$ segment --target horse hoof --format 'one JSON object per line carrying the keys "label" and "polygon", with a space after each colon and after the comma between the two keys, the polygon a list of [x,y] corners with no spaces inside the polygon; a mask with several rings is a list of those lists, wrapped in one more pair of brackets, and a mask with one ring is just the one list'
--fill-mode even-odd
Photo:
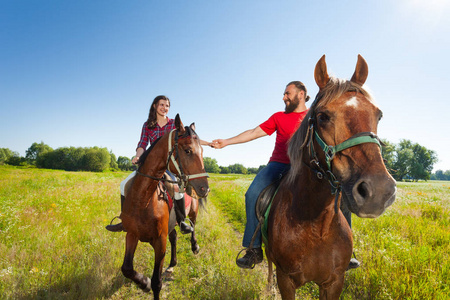
{"label": "horse hoof", "polygon": [[168,267],[170,268],[167,268],[165,272],[167,273],[171,273],[169,274],[173,273],[174,269],[173,267]]}
{"label": "horse hoof", "polygon": [[150,293],[151,289],[151,280],[147,277],[144,283],[145,285],[146,286],[140,288],[146,293]]}
{"label": "horse hoof", "polygon": [[197,244],[196,246],[192,248],[192,251],[196,256],[199,252],[200,248]]}

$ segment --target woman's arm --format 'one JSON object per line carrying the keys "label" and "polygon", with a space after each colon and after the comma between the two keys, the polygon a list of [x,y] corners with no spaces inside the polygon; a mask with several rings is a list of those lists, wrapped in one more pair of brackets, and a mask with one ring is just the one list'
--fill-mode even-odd
{"label": "woman's arm", "polygon": [[133,157],[132,162],[134,164],[136,164],[138,161],[140,157],[144,152],[144,149],[140,147],[138,148],[137,148],[135,157]]}

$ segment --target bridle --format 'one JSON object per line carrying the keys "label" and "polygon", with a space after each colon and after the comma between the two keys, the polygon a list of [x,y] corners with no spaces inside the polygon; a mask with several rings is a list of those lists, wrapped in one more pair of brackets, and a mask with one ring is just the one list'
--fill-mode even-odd
{"label": "bridle", "polygon": [[[180,191],[184,192],[186,187],[189,185],[189,181],[195,179],[204,177],[208,178],[209,176],[207,172],[201,173],[188,175],[184,173],[181,165],[179,162],[179,158],[178,143],[179,137],[177,129],[173,129],[169,134],[168,141],[168,147],[169,151],[166,166],[166,170],[169,170],[169,165],[171,161],[175,168],[178,173],[177,177],[179,177],[177,181],[170,180],[163,177],[162,178],[156,177],[140,172],[139,169],[136,171],[139,175],[150,178],[155,180],[178,184]],[[174,140],[174,144],[172,147],[172,137],[173,133],[175,135]]]}
{"label": "bridle", "polygon": [[[361,132],[356,134],[339,144],[334,146],[326,144],[320,136],[314,126],[316,121],[314,114],[308,121],[308,131],[307,135],[310,158],[310,166],[316,174],[317,178],[321,180],[325,176],[331,186],[331,194],[336,195],[335,200],[335,211],[337,214],[338,206],[338,200],[341,189],[341,184],[334,174],[332,173],[331,166],[332,161],[337,153],[349,148],[362,144],[369,143],[374,143],[378,145],[381,151],[384,144],[376,134],[372,132]],[[316,141],[324,153],[327,166],[324,168],[319,161],[316,150],[314,148],[314,140]],[[315,103],[321,100],[318,93]]]}

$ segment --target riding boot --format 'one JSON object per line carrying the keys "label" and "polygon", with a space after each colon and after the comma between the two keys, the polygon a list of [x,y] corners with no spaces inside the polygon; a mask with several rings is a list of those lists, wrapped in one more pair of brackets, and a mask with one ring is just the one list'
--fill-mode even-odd
{"label": "riding boot", "polygon": [[261,247],[256,247],[258,248],[252,248],[247,250],[245,255],[243,257],[236,260],[236,264],[241,268],[252,269],[254,268],[256,264],[261,263],[263,260],[263,252]]}
{"label": "riding boot", "polygon": [[[123,227],[122,223],[117,223],[119,224],[111,225],[113,224],[108,225],[105,227],[108,231],[115,232],[119,232],[123,231],[126,232],[126,231]],[[123,210],[123,206],[125,198],[125,196],[121,195],[121,211]],[[121,218],[119,217],[115,217],[111,222],[116,218]]]}
{"label": "riding boot", "polygon": [[185,204],[185,200],[184,195],[181,199],[175,200],[174,201],[174,206],[177,223],[178,223],[180,227],[180,231],[184,234],[192,233],[193,232],[193,228],[187,224],[185,222],[186,217]]}
{"label": "riding boot", "polygon": [[360,267],[360,263],[356,258],[354,251],[353,254],[354,257],[352,258],[351,259],[347,268],[347,270],[359,268],[357,267]]}

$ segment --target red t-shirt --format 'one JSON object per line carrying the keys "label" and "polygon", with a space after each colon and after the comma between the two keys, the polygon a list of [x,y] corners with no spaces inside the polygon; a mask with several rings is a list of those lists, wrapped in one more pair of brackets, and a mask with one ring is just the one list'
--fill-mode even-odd
{"label": "red t-shirt", "polygon": [[291,112],[293,113],[278,112],[274,114],[266,121],[259,125],[262,130],[269,135],[270,135],[277,131],[275,147],[269,162],[275,161],[282,163],[289,164],[290,162],[287,152],[287,149],[289,140],[295,131],[297,130],[308,111],[309,110],[304,111],[299,113]]}

